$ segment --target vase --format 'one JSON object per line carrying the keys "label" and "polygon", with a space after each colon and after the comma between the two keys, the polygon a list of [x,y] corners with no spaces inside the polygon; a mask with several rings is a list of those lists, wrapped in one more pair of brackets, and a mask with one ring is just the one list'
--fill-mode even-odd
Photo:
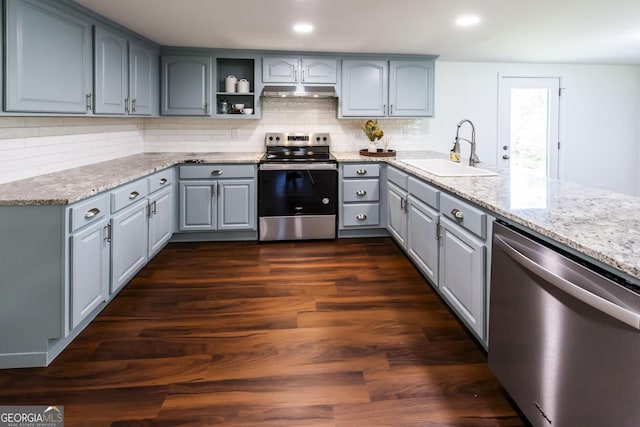
{"label": "vase", "polygon": [[372,153],[376,153],[377,151],[377,147],[375,141],[370,141],[368,147],[368,152]]}

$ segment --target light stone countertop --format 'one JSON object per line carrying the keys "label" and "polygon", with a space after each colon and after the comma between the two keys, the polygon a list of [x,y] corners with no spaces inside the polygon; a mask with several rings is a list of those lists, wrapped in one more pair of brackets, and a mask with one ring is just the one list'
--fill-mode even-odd
{"label": "light stone countertop", "polygon": [[[498,176],[452,177],[437,176],[403,162],[408,159],[427,158],[448,158],[447,154],[425,151],[399,153],[394,157],[381,158],[360,156],[357,152],[333,153],[339,162],[354,162],[383,161],[501,216],[616,269],[624,272],[633,278],[640,280],[640,198],[604,190],[596,189],[515,170],[498,172]],[[480,163],[478,167],[497,171],[494,167]]]}
{"label": "light stone countertop", "polygon": [[[440,177],[406,164],[402,160],[422,158],[448,158],[446,154],[430,151],[398,152],[396,157],[365,157],[356,152],[332,152],[339,162],[385,162],[503,217],[627,274],[636,284],[640,281],[640,198],[587,187],[517,171],[500,171],[497,176],[468,177]],[[0,205],[66,205],[116,187],[165,168],[182,163],[188,159],[200,159],[207,163],[258,163],[263,153],[145,153],[22,180],[0,185]],[[479,167],[489,169],[488,165],[480,164]]]}
{"label": "light stone countertop", "polygon": [[106,191],[163,169],[182,163],[190,159],[199,159],[206,163],[258,163],[264,152],[196,153],[190,153],[147,153],[134,155],[62,171],[11,182],[4,184],[0,184],[0,205],[64,205],[73,203],[101,192]]}

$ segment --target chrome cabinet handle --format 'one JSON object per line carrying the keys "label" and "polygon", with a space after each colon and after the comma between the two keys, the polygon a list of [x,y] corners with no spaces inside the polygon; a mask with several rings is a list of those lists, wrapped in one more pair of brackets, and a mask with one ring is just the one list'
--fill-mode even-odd
{"label": "chrome cabinet handle", "polygon": [[393,115],[393,104],[390,104],[390,115]]}
{"label": "chrome cabinet handle", "polygon": [[356,193],[358,196],[363,196],[367,194],[366,190],[360,190],[356,191]]}
{"label": "chrome cabinet handle", "polygon": [[105,226],[106,230],[106,237],[103,239],[107,241],[107,242],[111,242],[112,240],[112,227],[111,223],[109,223]]}
{"label": "chrome cabinet handle", "polygon": [[84,217],[87,219],[88,219],[92,218],[100,213],[100,210],[97,208],[92,208],[85,213]]}
{"label": "chrome cabinet handle", "polygon": [[205,115],[208,114],[209,104],[207,101],[204,105],[204,113]]}
{"label": "chrome cabinet handle", "polygon": [[211,175],[215,176],[219,176],[223,174],[223,171],[221,170],[213,170],[211,173]]}
{"label": "chrome cabinet handle", "polygon": [[383,106],[383,112],[386,116],[387,112],[387,106],[385,103]]}
{"label": "chrome cabinet handle", "polygon": [[162,178],[159,183],[161,184],[159,185],[163,185],[167,183],[167,179],[163,178]]}
{"label": "chrome cabinet handle", "polygon": [[358,214],[356,217],[357,220],[362,221],[366,220],[367,219],[367,215],[365,214]]}
{"label": "chrome cabinet handle", "polygon": [[155,215],[157,214],[157,201],[154,201],[152,204],[152,214]]}
{"label": "chrome cabinet handle", "polygon": [[306,69],[302,68],[302,82],[305,82],[305,70]]}
{"label": "chrome cabinet handle", "polygon": [[298,81],[298,70],[296,67],[294,70],[294,81]]}
{"label": "chrome cabinet handle", "polygon": [[367,170],[365,169],[359,169],[355,172],[359,175],[365,175],[367,172]]}
{"label": "chrome cabinet handle", "polygon": [[87,95],[86,93],[86,110],[88,111],[92,110],[93,105],[92,98],[92,93],[88,93]]}
{"label": "chrome cabinet handle", "polygon": [[125,112],[129,113],[130,109],[129,108],[129,104],[130,98],[128,97],[124,99],[124,104]]}
{"label": "chrome cabinet handle", "polygon": [[131,108],[133,113],[137,112],[136,111],[136,103],[137,99],[133,99],[131,102]]}
{"label": "chrome cabinet handle", "polygon": [[464,218],[464,214],[459,209],[455,208],[451,210],[451,215],[457,220],[461,220]]}
{"label": "chrome cabinet handle", "polygon": [[134,199],[139,196],[139,192],[135,191],[134,191],[129,194],[129,199]]}

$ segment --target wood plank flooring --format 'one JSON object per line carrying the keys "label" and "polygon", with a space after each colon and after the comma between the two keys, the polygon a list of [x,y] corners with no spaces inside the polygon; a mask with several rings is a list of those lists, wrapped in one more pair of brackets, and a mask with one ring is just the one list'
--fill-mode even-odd
{"label": "wood plank flooring", "polygon": [[27,404],[64,405],[66,426],[355,426],[525,426],[487,366],[486,356],[390,238],[325,241],[261,243],[254,242],[174,243],[161,252],[48,368],[0,370],[0,405]]}

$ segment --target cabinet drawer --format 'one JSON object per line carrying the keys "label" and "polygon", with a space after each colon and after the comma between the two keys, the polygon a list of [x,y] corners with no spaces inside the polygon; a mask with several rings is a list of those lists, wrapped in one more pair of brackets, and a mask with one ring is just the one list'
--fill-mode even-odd
{"label": "cabinet drawer", "polygon": [[482,238],[486,238],[486,213],[455,197],[448,194],[442,193],[440,196],[440,208],[441,214],[473,233]]}
{"label": "cabinet drawer", "polygon": [[70,215],[70,231],[74,232],[87,225],[96,222],[105,216],[108,211],[108,199],[106,194],[95,196],[87,200],[74,205],[69,209]]}
{"label": "cabinet drawer", "polygon": [[362,178],[367,177],[379,177],[380,165],[376,163],[372,163],[370,164],[345,164],[343,167],[343,176],[346,178],[351,178],[358,177]]}
{"label": "cabinet drawer", "polygon": [[196,165],[180,166],[179,171],[180,179],[184,179],[231,178],[253,178],[255,175],[255,165],[251,164],[203,164],[201,165]]}
{"label": "cabinet drawer", "polygon": [[364,203],[360,204],[352,204],[344,206],[342,222],[344,226],[375,226],[379,225],[379,203]]}
{"label": "cabinet drawer", "polygon": [[174,170],[171,166],[171,168],[165,169],[147,177],[149,188],[149,193],[152,193],[162,188],[167,187],[172,184],[175,179],[174,176]]}
{"label": "cabinet drawer", "polygon": [[111,212],[114,213],[146,197],[148,193],[148,182],[146,178],[144,179],[140,179],[131,183],[122,186],[116,189],[111,192]]}
{"label": "cabinet drawer", "polygon": [[400,170],[393,167],[388,167],[387,173],[388,181],[392,182],[400,187],[405,190],[407,189],[408,174]]}
{"label": "cabinet drawer", "polygon": [[413,177],[408,177],[408,192],[418,199],[437,210],[439,209],[439,200],[440,190],[436,189],[436,188]]}
{"label": "cabinet drawer", "polygon": [[364,202],[379,201],[379,179],[362,179],[360,180],[348,180],[343,182],[343,202]]}

